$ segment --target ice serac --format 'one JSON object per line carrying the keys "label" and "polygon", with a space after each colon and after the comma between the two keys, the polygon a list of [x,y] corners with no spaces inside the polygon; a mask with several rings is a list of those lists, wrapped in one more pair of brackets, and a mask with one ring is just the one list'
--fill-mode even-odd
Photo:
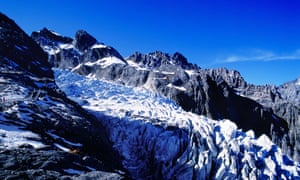
{"label": "ice serac", "polygon": [[140,87],[135,88],[80,75],[74,72],[59,69],[55,69],[55,76],[59,87],[73,100],[79,103],[87,110],[99,118],[105,129],[114,148],[122,156],[122,165],[131,178],[136,179],[295,179],[299,178],[300,168],[299,164],[290,160],[265,134],[256,139],[253,131],[244,132],[237,128],[236,124],[228,120],[215,121],[205,117],[185,111],[173,101],[158,94]]}
{"label": "ice serac", "polygon": [[[137,52],[128,57],[124,60],[117,51],[103,44],[97,43],[79,55],[64,56],[62,50],[58,53],[61,58],[51,59],[52,64],[59,64],[55,67],[65,68],[60,64],[68,64],[75,60],[80,59],[77,63],[64,69],[71,69],[73,72],[90,77],[107,80],[118,83],[134,87],[143,87],[173,100],[185,110],[189,111],[215,119],[229,119],[235,122],[239,128],[246,130],[254,130],[257,135],[266,134],[287,153],[298,160],[293,154],[298,152],[294,150],[295,137],[294,125],[289,124],[290,119],[285,115],[278,113],[274,113],[275,108],[271,108],[262,103],[240,93],[239,89],[247,89],[248,85],[237,71],[230,71],[225,69],[213,70],[202,69],[196,65],[189,63],[185,57],[179,53],[175,53],[172,55],[158,51],[152,53],[144,54]],[[80,52],[76,47],[68,48],[68,51]],[[93,47],[97,47],[96,56],[90,54],[94,51]],[[47,46],[42,46],[47,52]],[[39,39],[34,39],[40,44]]]}
{"label": "ice serac", "polygon": [[284,151],[291,157],[295,160],[299,162],[300,160],[300,153],[299,138],[300,131],[299,127],[300,121],[300,93],[299,78],[293,81],[287,82],[279,86],[271,85],[255,85],[247,83],[237,72],[232,70],[228,70],[224,68],[216,69],[207,70],[213,79],[221,78],[225,80],[229,86],[233,89],[235,93],[253,100],[272,110],[277,116],[283,119],[287,122],[289,130],[287,134],[288,134],[288,141],[282,141],[276,138],[276,136],[272,136],[272,140],[281,146]]}
{"label": "ice serac", "polygon": [[[66,96],[57,86],[54,79],[52,68],[47,58],[48,56],[35,41],[28,36],[25,32],[18,27],[16,23],[0,12],[0,134],[0,165],[1,169],[0,174],[0,179],[35,179],[39,178],[44,179],[58,179],[63,177],[68,178],[77,177],[79,172],[83,175],[93,170],[100,175],[104,171],[112,171],[114,166],[110,161],[118,162],[117,154],[113,154],[109,140],[104,133],[104,129],[95,117],[89,114],[77,104],[66,97]],[[61,39],[45,29],[44,28],[43,33],[50,35],[41,40],[50,42],[49,38],[69,42],[69,39]]]}

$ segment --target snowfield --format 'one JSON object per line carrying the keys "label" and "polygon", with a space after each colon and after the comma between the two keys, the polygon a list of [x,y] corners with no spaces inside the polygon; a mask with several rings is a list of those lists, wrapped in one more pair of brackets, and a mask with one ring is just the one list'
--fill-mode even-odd
{"label": "snowfield", "polygon": [[86,109],[98,117],[99,121],[104,125],[110,140],[115,148],[123,158],[122,165],[133,179],[155,178],[172,179],[172,178],[185,179],[208,179],[212,178],[221,179],[292,179],[299,178],[300,166],[281,153],[281,150],[265,135],[256,138],[253,131],[243,132],[232,122],[228,120],[216,121],[183,110],[171,100],[163,97],[155,93],[142,88],[134,88],[95,79],[78,75],[69,71],[64,70],[54,69],[57,85],[66,93],[68,97],[77,102]]}

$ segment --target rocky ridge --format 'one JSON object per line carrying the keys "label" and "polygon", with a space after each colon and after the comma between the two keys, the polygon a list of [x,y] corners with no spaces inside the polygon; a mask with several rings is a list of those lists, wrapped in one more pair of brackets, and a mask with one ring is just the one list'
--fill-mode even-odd
{"label": "rocky ridge", "polygon": [[[117,165],[118,161],[117,156],[112,150],[110,142],[104,133],[103,128],[96,118],[89,114],[76,103],[67,98],[65,94],[57,87],[51,67],[47,60],[47,54],[23,31],[11,20],[3,14],[0,14],[0,93],[1,97],[0,104],[0,170],[0,175],[1,179],[18,178],[26,178],[30,179],[41,178],[76,178],[79,174],[84,174],[93,170],[100,175],[109,175],[106,170],[116,177],[122,176],[112,172]],[[93,147],[94,143],[102,146]]]}
{"label": "rocky ridge", "polygon": [[283,84],[278,86],[272,85],[258,85],[248,84],[241,76],[237,71],[232,70],[228,70],[224,68],[218,69],[211,69],[206,71],[215,79],[221,78],[225,80],[228,85],[235,91],[235,93],[253,100],[261,104],[265,107],[270,108],[278,116],[284,119],[288,124],[289,131],[288,134],[290,142],[286,145],[290,147],[281,146],[291,157],[292,157],[299,162],[299,154],[300,150],[299,141],[300,137],[299,134],[300,110],[300,77],[293,81],[287,82]]}
{"label": "rocky ridge", "polygon": [[[159,51],[147,54],[142,54],[137,52],[125,59],[112,48],[96,41],[92,44],[83,52],[74,46],[74,42],[76,42],[76,35],[71,44],[62,45],[59,43],[55,46],[44,45],[39,39],[44,37],[42,33],[34,32],[32,38],[46,51],[48,51],[50,62],[55,67],[63,68],[65,63],[72,62],[76,59],[80,61],[67,68],[81,75],[107,80],[134,87],[144,87],[173,100],[185,110],[207,116],[213,119],[229,119],[236,123],[238,127],[247,130],[253,129],[257,135],[266,134],[287,153],[296,160],[299,158],[293,154],[299,154],[294,149],[296,142],[294,138],[290,135],[295,133],[287,118],[279,113],[275,114],[273,109],[260,102],[243,95],[242,90],[250,87],[236,71],[222,70],[210,70],[202,69],[196,65],[189,63],[185,57],[179,53],[175,53],[171,55]],[[78,52],[74,55],[66,56],[67,52]],[[96,51],[92,57],[85,54]],[[57,60],[52,57],[59,57]],[[49,38],[48,42],[53,42]]]}

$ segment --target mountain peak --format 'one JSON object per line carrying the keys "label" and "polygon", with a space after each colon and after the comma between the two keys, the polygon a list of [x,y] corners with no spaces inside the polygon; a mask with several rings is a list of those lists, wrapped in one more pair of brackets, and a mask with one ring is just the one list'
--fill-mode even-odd
{"label": "mountain peak", "polygon": [[187,58],[182,55],[181,53],[177,52],[175,52],[172,57],[173,60],[175,60],[175,62],[179,63],[181,65],[188,65],[188,63]]}
{"label": "mountain peak", "polygon": [[172,55],[169,54],[161,51],[155,51],[147,54],[143,54],[139,52],[136,52],[132,55],[127,58],[127,60],[130,60],[135,62],[141,65],[152,69],[153,68],[157,68],[168,65],[175,66],[179,66],[185,69],[191,69],[195,66],[194,65],[188,62],[186,57],[184,57],[181,53],[177,52],[176,52]]}
{"label": "mountain peak", "polygon": [[39,45],[56,45],[58,43],[66,44],[68,43],[72,43],[73,40],[71,38],[63,36],[59,34],[54,31],[47,29],[49,28],[44,27],[42,30],[38,31],[32,32],[31,37],[32,38],[37,42],[39,42]]}
{"label": "mountain peak", "polygon": [[75,35],[74,43],[75,47],[81,51],[83,51],[87,49],[97,42],[97,40],[91,35],[84,30],[78,30]]}

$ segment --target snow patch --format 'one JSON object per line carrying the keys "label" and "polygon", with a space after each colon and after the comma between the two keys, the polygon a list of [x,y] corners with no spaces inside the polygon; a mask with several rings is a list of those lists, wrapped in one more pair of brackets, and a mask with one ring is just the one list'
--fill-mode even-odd
{"label": "snow patch", "polygon": [[58,48],[54,48],[47,46],[43,46],[44,51],[45,51],[49,54],[51,55],[55,55],[59,53],[60,51],[60,49]]}
{"label": "snow patch", "polygon": [[140,65],[135,62],[131,60],[126,60],[126,62],[127,62],[129,66],[131,66],[137,69],[138,70],[144,71],[148,71],[150,70],[144,67],[141,67]]}
{"label": "snow patch", "polygon": [[10,149],[17,148],[21,145],[27,144],[31,145],[35,148],[41,148],[46,146],[42,143],[37,141],[32,140],[35,139],[39,140],[40,138],[38,135],[29,131],[20,130],[18,127],[14,126],[10,126],[2,125],[0,123],[0,148]]}
{"label": "snow patch", "polygon": [[105,68],[113,64],[125,64],[125,62],[120,59],[116,57],[110,56],[111,57],[106,57],[98,60],[94,62],[88,62],[84,63],[84,65],[89,66],[99,65],[100,66],[103,68]]}
{"label": "snow patch", "polygon": [[185,70],[185,71],[190,77],[197,74],[198,73],[194,70]]}
{"label": "snow patch", "polygon": [[96,44],[92,46],[91,49],[100,48],[107,48],[107,46],[103,44]]}
{"label": "snow patch", "polygon": [[63,146],[57,143],[54,143],[54,147],[55,146],[63,151],[68,152],[72,151],[70,149]]}
{"label": "snow patch", "polygon": [[181,86],[176,86],[170,83],[167,85],[167,87],[172,88],[174,88],[180,91],[186,91],[186,88]]}
{"label": "snow patch", "polygon": [[69,173],[67,174],[79,175],[85,172],[78,170],[77,170],[70,168],[67,169],[64,169],[64,172]]}
{"label": "snow patch", "polygon": [[51,33],[57,36],[62,36],[62,35],[52,30],[49,30]]}
{"label": "snow patch", "polygon": [[64,49],[70,49],[74,48],[74,45],[72,44],[59,44],[59,48]]}
{"label": "snow patch", "polygon": [[299,86],[300,86],[300,78],[298,78],[296,82],[296,85]]}
{"label": "snow patch", "polygon": [[169,75],[175,75],[175,72],[161,71],[162,74]]}

